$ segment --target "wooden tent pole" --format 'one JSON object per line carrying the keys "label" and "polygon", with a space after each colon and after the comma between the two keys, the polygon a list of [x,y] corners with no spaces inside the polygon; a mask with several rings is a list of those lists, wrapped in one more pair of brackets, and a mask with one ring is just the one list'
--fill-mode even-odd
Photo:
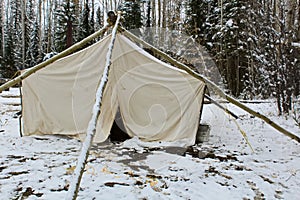
{"label": "wooden tent pole", "polygon": [[56,61],[57,60],[70,54],[81,48],[88,43],[94,39],[102,35],[107,31],[110,26],[111,25],[106,25],[101,29],[88,37],[77,43],[73,45],[67,49],[49,59],[31,68],[30,68],[20,75],[13,79],[0,86],[0,93],[5,90],[19,83],[26,78],[37,71]]}
{"label": "wooden tent pole", "polygon": [[260,113],[253,110],[240,102],[234,98],[224,93],[216,84],[204,77],[200,74],[194,71],[187,66],[179,62],[165,53],[149,44],[128,31],[121,27],[119,27],[120,31],[126,36],[130,38],[134,41],[138,43],[143,45],[146,48],[148,48],[156,54],[170,63],[175,66],[185,71],[192,76],[206,83],[209,88],[213,90],[219,95],[227,100],[231,103],[235,105],[249,113],[261,119],[274,128],[285,135],[295,140],[300,143],[300,138],[296,135],[285,129],[267,117]]}
{"label": "wooden tent pole", "polygon": [[224,107],[216,101],[209,96],[205,94],[205,98],[206,98],[218,107],[223,110],[230,115],[236,119],[240,118],[239,117],[228,109]]}
{"label": "wooden tent pole", "polygon": [[102,75],[100,83],[97,89],[95,103],[93,107],[92,117],[91,118],[88,125],[85,141],[83,142],[82,147],[77,163],[74,173],[74,176],[69,188],[66,200],[76,200],[78,193],[82,176],[86,165],[89,154],[89,151],[93,141],[96,131],[97,122],[101,112],[102,102],[103,97],[105,88],[108,81],[109,72],[111,64],[112,53],[116,36],[118,25],[120,18],[121,14],[119,13],[112,32],[111,41],[107,53],[106,57],[106,61],[104,71]]}

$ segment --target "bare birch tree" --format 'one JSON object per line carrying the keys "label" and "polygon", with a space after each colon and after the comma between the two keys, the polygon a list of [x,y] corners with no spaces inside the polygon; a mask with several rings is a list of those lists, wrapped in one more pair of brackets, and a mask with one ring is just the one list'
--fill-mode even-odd
{"label": "bare birch tree", "polygon": [[162,14],[162,27],[165,28],[166,28],[167,22],[167,0],[163,0],[162,5],[162,12],[161,10]]}
{"label": "bare birch tree", "polygon": [[24,1],[21,1],[21,20],[22,36],[22,64],[23,68],[25,67],[26,51],[25,46],[26,48],[25,42],[26,44],[26,34],[25,36],[26,30],[25,31],[26,27],[25,23],[26,7],[26,0],[22,0]]}
{"label": "bare birch tree", "polygon": [[155,27],[156,25],[156,0],[151,0],[151,5],[152,13],[151,15],[152,19],[152,27]]}
{"label": "bare birch tree", "polygon": [[1,11],[0,16],[2,25],[1,28],[1,34],[2,38],[1,39],[2,43],[1,48],[3,58],[5,55],[5,3],[6,2],[2,1],[0,7],[1,5]]}

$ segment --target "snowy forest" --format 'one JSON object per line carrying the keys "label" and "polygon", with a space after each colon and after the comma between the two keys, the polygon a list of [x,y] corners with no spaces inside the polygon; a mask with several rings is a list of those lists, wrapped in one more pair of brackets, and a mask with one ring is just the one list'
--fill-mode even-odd
{"label": "snowy forest", "polygon": [[[229,94],[242,99],[262,99],[273,98],[277,100],[278,114],[294,113],[295,118],[300,121],[295,104],[300,92],[300,0],[208,0],[189,0],[185,1],[175,0],[2,0],[0,6],[0,47],[0,78],[11,78],[20,70],[31,67],[43,61],[45,55],[52,52],[60,52],[98,30],[106,23],[106,13],[111,10],[119,10],[124,11],[122,25],[128,29],[142,29],[146,27],[163,28],[169,32],[173,31],[190,36],[197,43],[203,46],[215,63]],[[185,62],[190,62],[186,58]]]}

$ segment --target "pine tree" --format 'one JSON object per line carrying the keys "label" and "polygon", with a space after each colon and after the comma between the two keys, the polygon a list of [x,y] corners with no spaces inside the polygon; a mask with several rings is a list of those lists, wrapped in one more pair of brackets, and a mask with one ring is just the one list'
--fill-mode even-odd
{"label": "pine tree", "polygon": [[[44,30],[44,36],[45,37],[41,38],[41,42],[44,44],[42,49],[44,53],[49,53],[54,51],[54,32],[56,24],[54,22],[56,21],[56,17],[54,14],[55,9],[56,11],[57,2],[55,1],[47,1],[47,6],[46,4],[47,10],[47,14],[45,17],[46,21],[47,19],[46,24]],[[32,21],[35,23],[33,19]],[[37,29],[37,27],[34,28]],[[41,55],[40,57],[42,57]]]}
{"label": "pine tree", "polygon": [[6,40],[5,47],[5,57],[3,58],[3,62],[2,73],[3,77],[10,78],[14,75],[17,69],[15,67],[15,47],[14,36],[10,33],[13,33],[12,27],[8,26],[7,31],[5,35],[5,42]]}
{"label": "pine tree", "polygon": [[246,8],[242,1],[234,0],[224,0],[222,6],[215,1],[206,1],[204,0],[200,1],[190,0],[187,6],[187,20],[188,28],[187,26],[188,33],[192,35],[199,42],[207,48],[214,57],[220,72],[223,76],[231,93],[237,97],[243,89],[243,83],[242,78],[245,73],[243,70],[247,64],[246,52],[245,31],[245,21],[241,13],[246,12]]}
{"label": "pine tree", "polygon": [[260,50],[261,52],[260,41],[259,43],[261,32],[263,32],[262,28],[269,28],[269,26],[261,26],[261,24],[265,22],[263,12],[264,14],[261,4],[256,1],[247,0],[243,0],[244,9],[240,12],[240,16],[243,22],[239,25],[242,31],[239,33],[240,37],[239,42],[240,46],[244,49],[243,53],[244,61],[240,66],[242,67],[242,75],[241,79],[243,83],[242,92],[241,97],[248,99],[252,99],[256,97],[260,97],[265,98],[269,97],[270,91],[268,88],[269,83],[267,78],[268,74],[264,67],[263,67],[260,59],[261,55]]}
{"label": "pine tree", "polygon": [[188,35],[192,35],[197,41],[204,45],[205,45],[204,39],[205,39],[207,32],[207,28],[209,27],[205,24],[206,20],[210,15],[211,9],[209,8],[216,7],[215,3],[203,0],[188,0],[186,4],[186,18],[185,22],[186,26],[185,28],[187,32]]}
{"label": "pine tree", "polygon": [[37,21],[35,21],[34,25],[33,23],[33,28],[30,37],[30,41],[28,55],[30,62],[29,61],[29,66],[31,66],[31,67],[36,65],[42,61],[42,58],[39,56],[42,55],[41,51],[43,50],[39,49],[40,38],[39,37],[39,28],[40,28]]}
{"label": "pine tree", "polygon": [[23,9],[24,9],[23,29],[24,33],[22,35],[22,49],[23,47],[22,54],[22,68],[27,68],[32,66],[31,63],[32,59],[29,54],[29,51],[31,51],[30,47],[32,30],[33,30],[32,28],[33,24],[31,24],[32,20],[33,22],[35,17],[34,15],[35,11],[34,13],[33,2],[31,1],[27,1],[26,0],[27,4],[25,4]]}
{"label": "pine tree", "polygon": [[258,93],[265,97],[274,96],[277,100],[278,110],[279,114],[288,113],[292,108],[292,96],[296,94],[297,86],[299,83],[299,75],[297,75],[300,58],[298,49],[292,45],[293,40],[297,41],[297,34],[296,27],[290,26],[295,22],[289,22],[287,10],[287,2],[281,1],[277,1],[278,5],[271,2],[263,2],[263,1],[258,4],[260,7],[259,15],[256,19],[257,23],[257,32],[256,36],[257,40],[257,47],[254,52],[254,56],[256,68],[258,69],[256,75],[261,75],[262,78],[258,81],[255,87]]}
{"label": "pine tree", "polygon": [[80,28],[79,34],[79,38],[77,39],[81,40],[85,38],[90,35],[93,31],[93,28],[90,22],[91,22],[90,17],[90,11],[89,4],[88,0],[87,0],[85,4],[84,3],[84,7],[80,17],[80,23],[79,30]]}
{"label": "pine tree", "polygon": [[4,64],[3,76],[9,78],[11,78],[16,72],[20,66],[22,66],[22,29],[21,25],[22,23],[21,16],[21,12],[20,8],[21,8],[20,0],[12,0],[10,3],[10,11],[11,9],[10,17],[11,18],[7,19],[6,25],[7,24],[5,35],[5,56],[3,59]]}
{"label": "pine tree", "polygon": [[292,43],[297,37],[297,35],[293,25],[294,21],[289,18],[294,8],[292,2],[280,1],[278,15],[280,20],[277,21],[279,29],[278,28],[279,35],[278,33],[279,38],[278,38],[276,47],[277,53],[277,67],[275,71],[274,71],[276,75],[274,83],[276,88],[276,95],[279,113],[280,114],[285,113],[289,113],[292,109],[292,96],[294,92],[296,79],[295,80],[294,72],[297,71],[297,64],[299,65],[298,58],[299,60],[299,55],[297,55],[296,50],[292,45]]}
{"label": "pine tree", "polygon": [[122,23],[123,26],[128,30],[141,28],[143,24],[142,23],[141,5],[143,2],[139,0],[133,1],[126,0],[122,5],[121,4],[120,10],[125,12],[123,15],[124,19]]}
{"label": "pine tree", "polygon": [[94,1],[96,0],[92,0],[91,11],[90,23],[91,31],[90,30],[91,34],[95,32],[95,2]]}
{"label": "pine tree", "polygon": [[146,22],[146,27],[150,27],[151,25],[151,1],[149,0],[147,3],[147,7]]}
{"label": "pine tree", "polygon": [[256,95],[262,96],[264,98],[270,97],[275,91],[274,85],[271,80],[275,78],[273,75],[272,71],[276,70],[277,62],[276,63],[277,57],[276,51],[275,49],[278,33],[273,26],[276,20],[272,17],[273,10],[268,6],[264,5],[261,3],[256,3],[256,11],[257,15],[255,19],[256,34],[254,36],[253,41],[257,46],[253,53],[253,58],[255,62],[255,68],[258,70],[251,76],[260,75],[261,78],[259,79],[255,77],[256,82],[254,86],[248,89],[253,91],[254,87],[256,91]]}
{"label": "pine tree", "polygon": [[100,7],[99,5],[96,11],[96,17],[95,26],[96,30],[98,30],[102,27],[104,23],[103,22],[103,15]]}
{"label": "pine tree", "polygon": [[74,42],[74,38],[75,39],[77,35],[76,28],[77,20],[76,22],[75,5],[69,0],[66,1],[61,4],[56,13],[57,20],[57,24],[55,32],[56,50],[58,52],[60,52],[71,46]]}

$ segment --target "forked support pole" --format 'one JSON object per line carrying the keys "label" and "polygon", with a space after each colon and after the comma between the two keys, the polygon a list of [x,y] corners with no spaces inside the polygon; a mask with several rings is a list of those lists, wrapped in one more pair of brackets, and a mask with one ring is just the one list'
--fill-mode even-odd
{"label": "forked support pole", "polygon": [[109,73],[110,68],[111,64],[112,53],[116,36],[118,24],[120,20],[120,13],[119,13],[114,27],[112,33],[111,40],[106,57],[106,61],[104,71],[102,75],[100,83],[97,89],[95,103],[93,107],[92,117],[91,118],[87,130],[85,141],[83,142],[81,150],[73,176],[73,180],[70,184],[66,199],[69,200],[76,200],[78,193],[80,185],[81,179],[82,178],[89,154],[89,151],[93,141],[96,132],[96,128],[97,122],[101,112],[102,99],[103,97],[105,88],[108,81]]}

